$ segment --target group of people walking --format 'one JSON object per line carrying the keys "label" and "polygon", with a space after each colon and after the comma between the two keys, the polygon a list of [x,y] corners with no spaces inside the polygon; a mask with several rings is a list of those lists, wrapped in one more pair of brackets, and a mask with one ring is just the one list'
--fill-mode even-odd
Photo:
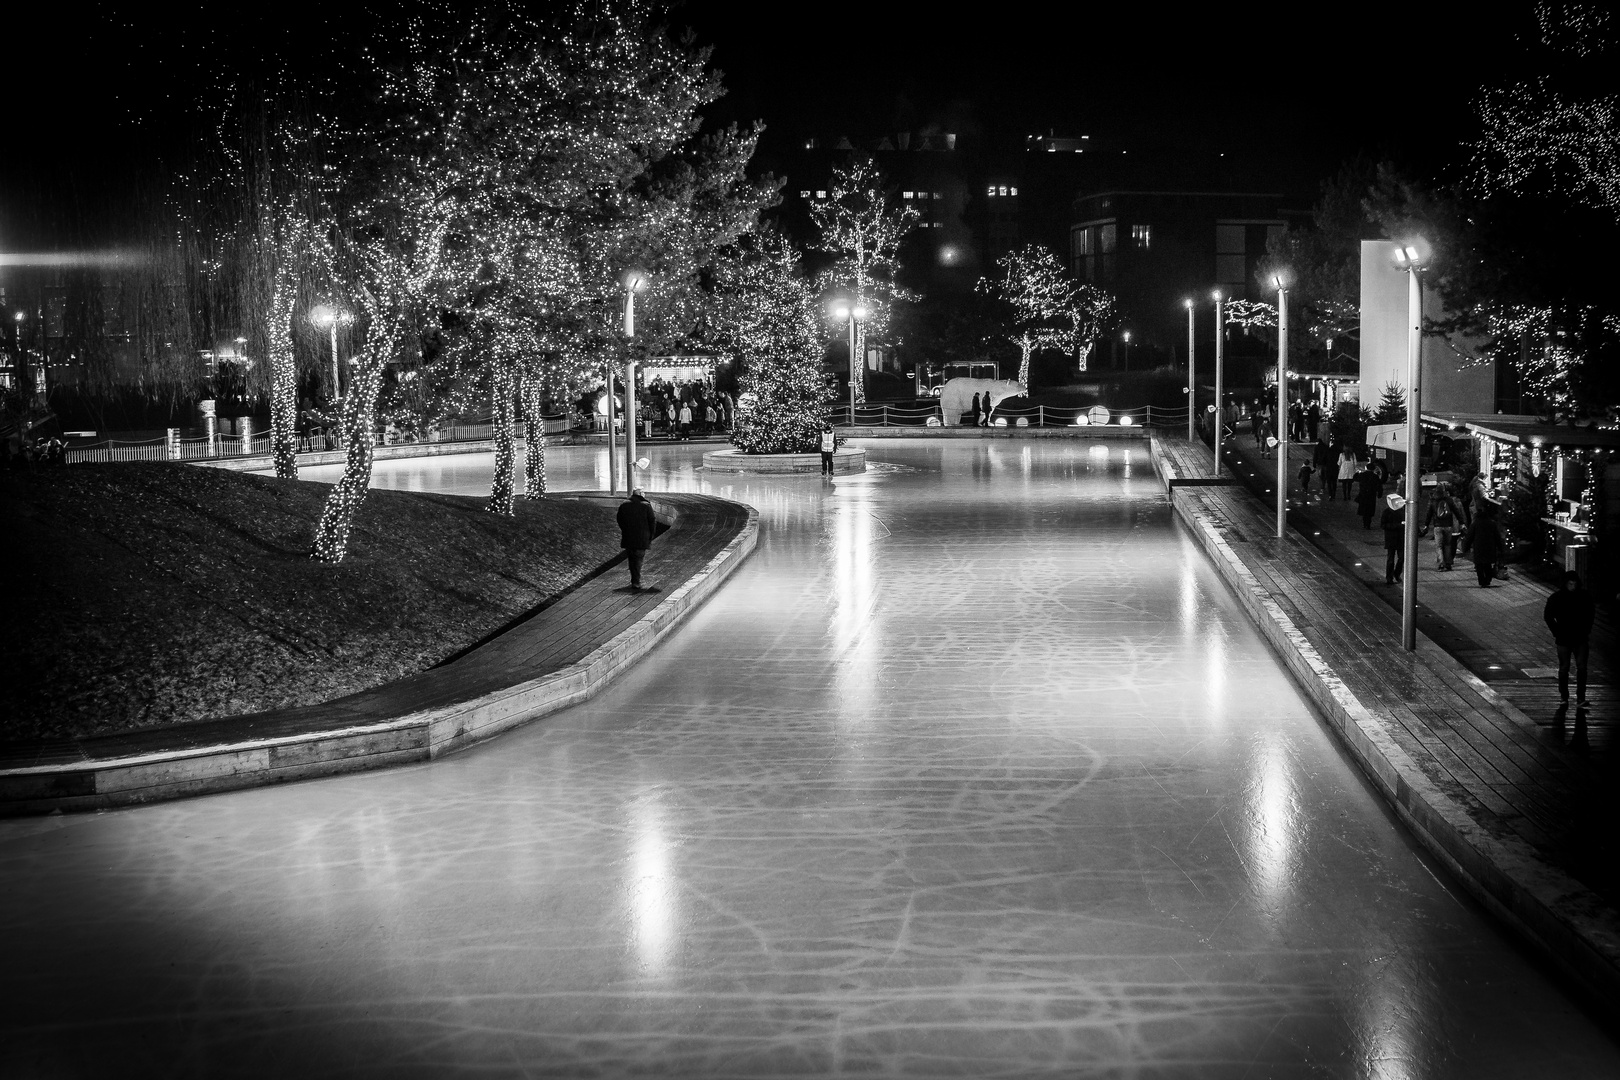
{"label": "group of people walking", "polygon": [[962,422],[970,426],[981,427],[989,427],[994,404],[990,394],[986,392],[982,395],[974,393],[969,411],[963,414]]}

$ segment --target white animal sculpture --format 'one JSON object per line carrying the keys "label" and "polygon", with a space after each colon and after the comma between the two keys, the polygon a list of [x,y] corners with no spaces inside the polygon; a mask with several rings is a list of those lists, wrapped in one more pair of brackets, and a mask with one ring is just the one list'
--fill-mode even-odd
{"label": "white animal sculpture", "polygon": [[944,384],[939,398],[945,426],[956,426],[960,421],[962,414],[969,411],[975,394],[983,395],[988,393],[992,406],[1005,399],[1022,395],[1026,392],[1024,386],[1017,381],[968,378],[953,378]]}

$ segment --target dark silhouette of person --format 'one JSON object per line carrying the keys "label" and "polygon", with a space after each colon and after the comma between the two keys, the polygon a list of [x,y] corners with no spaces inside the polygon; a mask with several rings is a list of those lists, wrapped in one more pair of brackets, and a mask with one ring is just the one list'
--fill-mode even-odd
{"label": "dark silhouette of person", "polygon": [[1370,464],[1355,476],[1359,486],[1356,500],[1358,512],[1363,522],[1364,530],[1370,529],[1372,517],[1383,494],[1383,481]]}
{"label": "dark silhouette of person", "polygon": [[1496,504],[1486,499],[1480,502],[1465,535],[1467,545],[1471,550],[1479,587],[1489,589],[1501,551],[1502,541],[1497,520],[1498,512]]}
{"label": "dark silhouette of person", "polygon": [[1559,590],[1549,596],[1544,609],[1544,619],[1552,633],[1556,644],[1559,662],[1559,684],[1561,700],[1566,706],[1569,699],[1569,676],[1572,659],[1576,667],[1577,683],[1577,707],[1587,706],[1586,691],[1589,654],[1589,638],[1595,615],[1595,603],[1591,593],[1585,588],[1578,573],[1568,570],[1564,575]]}
{"label": "dark silhouette of person", "polygon": [[980,395],[976,392],[972,399],[970,414],[970,424],[975,427],[979,426],[981,411]]}
{"label": "dark silhouette of person", "polygon": [[646,552],[653,540],[656,530],[656,517],[641,488],[634,488],[629,500],[621,504],[617,512],[617,521],[621,531],[621,547],[626,550],[630,576],[630,584],[633,591],[641,589],[641,571]]}
{"label": "dark silhouette of person", "polygon": [[1381,515],[1380,522],[1384,537],[1386,553],[1386,584],[1392,585],[1400,583],[1404,570],[1404,538],[1406,501],[1402,496],[1392,493],[1386,497],[1386,508]]}

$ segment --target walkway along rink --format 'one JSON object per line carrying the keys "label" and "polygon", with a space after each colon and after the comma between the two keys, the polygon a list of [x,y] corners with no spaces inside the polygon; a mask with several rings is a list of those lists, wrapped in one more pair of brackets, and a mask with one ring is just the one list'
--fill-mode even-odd
{"label": "walkway along rink", "polygon": [[[594,699],[482,746],[427,764],[89,815],[0,822],[0,926],[10,947],[0,1075],[381,1076],[767,1075],[1605,1077],[1620,1074],[1620,1044],[1436,868],[1339,748],[1171,511],[1141,443],[894,441],[868,445],[870,472],[843,480],[709,478],[693,466],[700,449],[658,448],[649,487],[709,492],[759,508],[757,552],[682,629]],[[463,457],[381,468],[380,484],[470,491],[488,480],[488,460]],[[603,456],[580,448],[551,456],[556,487],[598,487]]]}

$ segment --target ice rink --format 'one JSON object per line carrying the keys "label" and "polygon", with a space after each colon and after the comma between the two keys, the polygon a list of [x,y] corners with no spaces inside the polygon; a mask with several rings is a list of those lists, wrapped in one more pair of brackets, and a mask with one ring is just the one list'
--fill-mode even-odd
{"label": "ice rink", "polygon": [[[716,1076],[820,1075],[1202,1077],[1620,1077],[1620,1044],[1415,848],[1303,700],[1171,515],[1140,443],[878,440],[866,444],[872,471],[857,477],[712,478],[697,467],[703,446],[652,447],[647,487],[710,491],[760,508],[759,549],[712,601],[629,674],[592,702],[432,764],[117,811],[0,823],[0,919],[5,949],[0,1076]],[[378,487],[487,494],[490,456],[378,462]],[[552,490],[607,486],[603,451],[568,447],[548,453]]]}

